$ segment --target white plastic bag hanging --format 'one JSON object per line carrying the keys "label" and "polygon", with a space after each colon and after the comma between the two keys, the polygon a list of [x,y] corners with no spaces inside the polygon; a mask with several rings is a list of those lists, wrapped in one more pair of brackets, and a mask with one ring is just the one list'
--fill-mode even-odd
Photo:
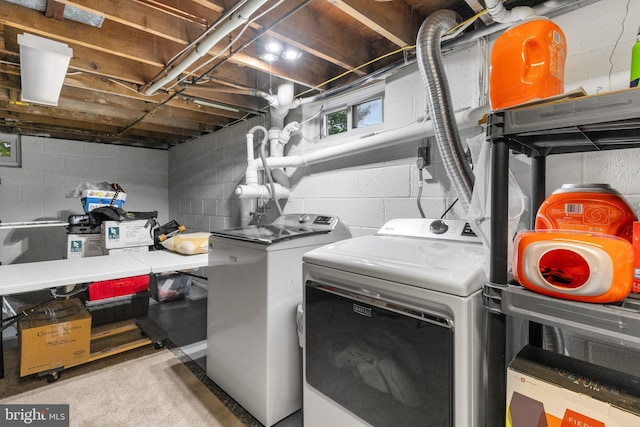
{"label": "white plastic bag hanging", "polygon": [[[475,182],[467,219],[474,232],[481,238],[485,251],[485,273],[489,278],[489,263],[491,227],[490,223],[491,211],[491,143],[485,139],[487,134],[483,133],[466,140],[470,150],[474,166]],[[511,268],[511,260],[513,252],[513,237],[517,231],[520,219],[526,207],[527,199],[513,175],[509,169],[508,178],[508,232],[507,267],[509,272]]]}

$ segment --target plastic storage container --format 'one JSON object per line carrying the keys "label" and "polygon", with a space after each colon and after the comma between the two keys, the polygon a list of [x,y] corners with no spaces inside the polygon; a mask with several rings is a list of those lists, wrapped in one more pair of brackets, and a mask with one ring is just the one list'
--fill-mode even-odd
{"label": "plastic storage container", "polygon": [[81,194],[81,199],[82,205],[86,213],[88,213],[95,209],[100,207],[111,206],[122,209],[126,200],[126,193],[122,192],[99,190],[84,190]]}
{"label": "plastic storage container", "polygon": [[91,283],[88,288],[88,300],[93,301],[120,296],[129,295],[150,290],[149,289],[149,275],[142,275],[138,276],[135,276],[111,280],[96,282]]}
{"label": "plastic storage container", "polygon": [[90,301],[86,303],[86,307],[92,318],[91,322],[92,326],[97,326],[134,318],[147,316],[149,308],[150,298],[151,292],[146,291],[134,294],[105,299],[96,301]]}
{"label": "plastic storage container", "polygon": [[161,302],[189,298],[192,283],[191,276],[180,273],[161,273],[159,274],[153,274],[151,278],[150,287],[151,295],[156,301]]}
{"label": "plastic storage container", "polygon": [[525,21],[512,27],[503,33],[496,41],[492,49],[490,63],[490,103],[493,110],[502,109],[534,100],[547,98],[564,92],[564,69],[567,49],[565,35],[559,27],[547,18],[538,17],[534,19]]}
{"label": "plastic storage container", "polygon": [[607,184],[565,184],[559,189],[553,192],[541,205],[537,213],[535,224],[536,230],[545,229],[572,230],[609,234],[621,237],[631,242],[633,231],[633,222],[637,220],[636,216],[632,208],[623,196]]}
{"label": "plastic storage container", "polygon": [[632,286],[634,257],[631,243],[619,237],[607,234],[557,230],[519,232],[514,241],[513,275],[515,279],[526,288],[550,296],[577,301],[600,303],[607,303],[621,301],[629,295]]}

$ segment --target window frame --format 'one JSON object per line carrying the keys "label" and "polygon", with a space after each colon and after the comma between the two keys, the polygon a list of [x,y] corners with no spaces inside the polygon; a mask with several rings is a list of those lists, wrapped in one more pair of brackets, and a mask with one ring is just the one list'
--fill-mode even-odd
{"label": "window frame", "polygon": [[[354,129],[358,129],[367,128],[373,126],[379,125],[384,123],[384,104],[382,95],[381,95],[353,104],[351,107],[352,115],[351,113],[352,127]],[[375,102],[373,101],[379,101],[381,111],[380,116],[380,121],[376,123],[369,124],[365,124],[358,126],[356,111],[356,108],[362,105]]]}
{"label": "window frame", "polygon": [[[384,124],[384,93],[377,91],[374,93],[368,93],[367,96],[361,96],[347,102],[333,105],[328,109],[322,112],[320,123],[321,129],[320,131],[321,139],[325,139],[349,135],[358,132],[363,132],[376,126],[380,126]],[[357,116],[355,112],[357,107],[374,101],[378,101],[381,109],[381,121],[378,123],[374,123],[366,125],[358,125],[355,121]],[[329,134],[329,116],[339,111],[346,111],[347,118],[346,131]]]}
{"label": "window frame", "polygon": [[0,143],[9,143],[11,147],[11,156],[0,156],[0,166],[13,167],[21,167],[21,135],[17,134],[12,134],[0,133]]}
{"label": "window frame", "polygon": [[[347,133],[350,129],[351,113],[349,107],[345,105],[329,110],[323,113],[322,118],[322,138],[330,137]],[[346,128],[343,132],[329,133],[329,116],[342,111],[345,111],[346,115]]]}

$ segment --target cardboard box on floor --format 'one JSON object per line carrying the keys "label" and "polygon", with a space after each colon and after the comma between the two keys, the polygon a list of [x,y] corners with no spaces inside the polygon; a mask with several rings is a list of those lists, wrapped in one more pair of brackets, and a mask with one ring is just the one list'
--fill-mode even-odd
{"label": "cardboard box on floor", "polygon": [[27,317],[19,320],[18,325],[20,352],[20,377],[59,368],[66,368],[87,362],[90,357],[91,325],[91,316],[82,302],[76,298],[56,300],[38,309]]}
{"label": "cardboard box on floor", "polygon": [[621,427],[640,426],[640,378],[627,374],[531,346],[526,346],[511,362],[507,371],[507,402],[506,427]]}

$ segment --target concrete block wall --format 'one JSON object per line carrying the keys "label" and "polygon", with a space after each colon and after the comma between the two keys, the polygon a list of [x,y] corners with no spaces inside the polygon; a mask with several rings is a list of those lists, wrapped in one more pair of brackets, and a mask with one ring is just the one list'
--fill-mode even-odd
{"label": "concrete block wall", "polygon": [[[66,220],[70,214],[82,214],[83,210],[79,199],[64,197],[69,192],[83,182],[96,183],[105,181],[119,183],[127,193],[125,208],[130,211],[158,211],[158,220],[166,223],[168,216],[168,152],[157,150],[36,137],[22,136],[22,167],[0,167],[0,219],[3,223],[42,220]],[[0,262],[5,264],[66,258],[66,229],[62,227],[0,230]]]}
{"label": "concrete block wall", "polygon": [[255,211],[256,205],[255,201],[237,199],[234,194],[236,186],[243,182],[247,156],[246,151],[246,134],[253,126],[265,124],[263,117],[256,117],[184,144],[169,149],[169,214],[171,218],[186,226],[189,231],[209,231],[234,227],[248,223],[248,217],[243,212]]}
{"label": "concrete block wall", "polygon": [[[571,90],[577,87],[584,87],[589,94],[628,89],[629,84],[631,53],[640,25],[640,2],[633,0],[629,1],[601,0],[590,5],[554,19],[567,35],[567,61],[565,69],[565,90]],[[624,194],[636,211],[640,213],[640,180],[636,179],[634,173],[640,161],[640,148],[608,152],[595,152],[571,155],[549,156],[547,163],[547,189],[548,193],[559,187],[564,183],[607,183],[620,192]]]}
{"label": "concrete block wall", "polygon": [[[420,217],[416,199],[418,191],[418,173],[416,159],[418,146],[429,143],[423,138],[418,137],[413,141],[351,155],[344,158],[287,171],[294,171],[292,193],[288,200],[279,201],[285,213],[309,212],[336,215],[349,224],[353,235],[373,233],[387,220],[401,216]],[[244,182],[246,163],[245,133],[256,124],[265,125],[264,119],[255,119],[170,149],[170,215],[189,228],[206,231],[236,226],[249,222],[248,211],[262,210],[255,201],[240,200],[232,193],[236,186]],[[417,66],[413,64],[390,78],[382,86],[385,96],[386,130],[392,130],[425,118],[426,100],[424,94],[415,88],[423,88]],[[424,210],[428,216],[439,217],[455,198],[449,191],[446,177],[425,183],[422,192]],[[352,138],[333,137],[319,143],[314,140],[320,129],[319,119],[304,124],[302,133],[293,137],[287,147],[287,154],[296,154],[309,149],[340,144]],[[477,67],[469,67],[461,60],[471,53],[478,59],[485,55],[481,44],[450,55],[452,60],[446,65],[460,74],[473,72],[467,79],[477,78]],[[477,90],[475,97],[464,96],[465,87],[460,86],[452,89],[452,96],[458,109],[479,106],[481,95]],[[320,101],[290,114],[305,120],[325,105]],[[442,164],[435,145],[431,140],[434,165],[429,169],[442,171]],[[268,202],[264,208],[266,220],[275,218],[278,214],[273,202]],[[477,126],[474,132],[482,132]],[[262,136],[258,132],[256,140]]]}
{"label": "concrete block wall", "polygon": [[[418,146],[428,143],[423,139],[308,166],[295,171],[291,196],[286,201],[281,200],[285,213],[314,212],[337,215],[349,224],[354,235],[373,233],[387,220],[399,217],[419,217],[416,201],[418,187],[418,173],[415,163]],[[256,120],[234,126],[170,149],[170,214],[191,229],[209,230],[238,226],[250,219],[236,216],[256,208],[246,208],[248,201],[237,199],[233,193],[235,185],[242,183],[246,156],[244,133],[255,124],[265,125],[264,121]],[[640,2],[631,1],[626,15],[626,2],[615,0],[602,0],[554,19],[566,34],[568,47],[565,80],[565,87],[571,88],[587,81],[598,91],[607,91],[611,73],[613,91],[627,86],[631,50],[640,21]],[[629,174],[639,162],[640,150],[551,156],[548,160],[547,189],[549,193],[567,182],[606,182],[625,194],[636,209],[640,211],[640,182],[629,178]],[[445,54],[445,64],[456,111],[486,105],[486,94],[478,90],[484,86],[477,76],[486,69],[490,44],[476,43]],[[416,64],[398,72],[384,83],[385,130],[402,127],[426,115],[424,85]],[[422,192],[422,203],[427,217],[439,217],[455,199],[432,140],[434,165],[429,169],[434,178],[425,181]],[[300,136],[293,136],[285,151],[291,154],[347,142],[350,138],[332,137],[317,143],[320,123],[317,119],[306,122]],[[517,155],[511,163],[514,174],[526,194],[530,189],[529,160]],[[331,101],[325,101],[303,107],[289,114],[289,120],[306,121]],[[463,140],[483,131],[479,125],[460,132]],[[267,218],[274,218],[277,214],[272,202],[267,205]]]}

